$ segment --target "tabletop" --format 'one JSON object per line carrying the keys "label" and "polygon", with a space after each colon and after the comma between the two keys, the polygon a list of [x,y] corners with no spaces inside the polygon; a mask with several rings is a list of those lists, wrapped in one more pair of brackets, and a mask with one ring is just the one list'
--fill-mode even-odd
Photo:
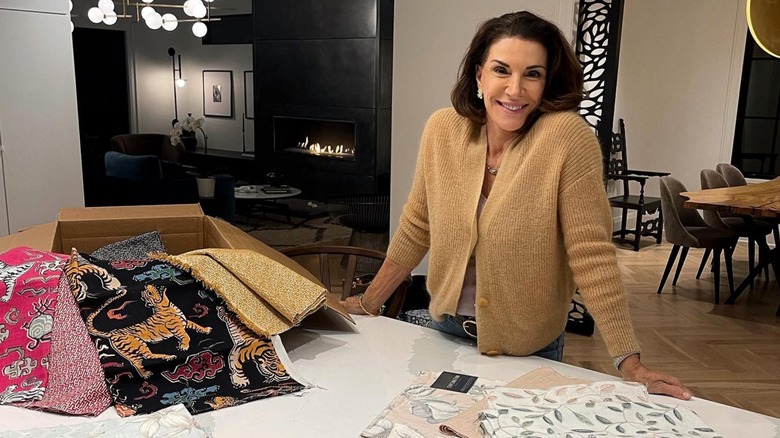
{"label": "tabletop", "polygon": [[694,191],[683,192],[679,194],[687,199],[684,207],[719,211],[727,213],[769,217],[780,217],[780,177],[764,182],[732,187]]}
{"label": "tabletop", "polygon": [[[282,338],[296,373],[306,378],[314,387],[301,393],[264,399],[217,411],[200,414],[194,417],[202,426],[213,427],[215,437],[267,436],[272,437],[357,437],[392,400],[405,389],[419,372],[449,370],[490,379],[509,381],[541,366],[549,366],[563,375],[594,380],[615,380],[615,377],[535,357],[484,356],[478,353],[472,341],[453,337],[433,330],[383,317],[355,316],[356,326],[321,312],[306,319],[306,328],[296,328],[284,334]],[[703,421],[726,437],[780,437],[780,420],[697,398],[687,402],[653,395],[654,401],[684,405],[695,411]],[[0,429],[19,429],[77,423],[91,420],[44,413],[14,407],[0,406]],[[112,408],[99,415],[98,419],[118,418]]]}
{"label": "tabletop", "polygon": [[[272,187],[268,185],[249,185],[236,188],[235,193],[235,199],[242,200],[265,200],[289,198],[297,196],[301,194],[301,190],[294,187],[285,187],[286,191],[279,193],[267,193],[262,189],[267,188],[265,189]],[[244,187],[248,188],[245,190],[240,190]]]}

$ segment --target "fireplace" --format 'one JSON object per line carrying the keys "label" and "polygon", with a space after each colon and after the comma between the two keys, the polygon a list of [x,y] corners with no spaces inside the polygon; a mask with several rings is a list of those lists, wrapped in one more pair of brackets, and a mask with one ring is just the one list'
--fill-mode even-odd
{"label": "fireplace", "polygon": [[393,0],[295,0],[266,0],[254,3],[254,29],[255,151],[259,176],[271,171],[284,174],[288,184],[302,189],[302,197],[323,200],[335,195],[387,193],[389,189],[391,112]]}
{"label": "fireplace", "polygon": [[327,159],[335,159],[355,161],[356,152],[355,131],[355,121],[343,121],[273,116],[274,151],[284,153],[304,154]]}

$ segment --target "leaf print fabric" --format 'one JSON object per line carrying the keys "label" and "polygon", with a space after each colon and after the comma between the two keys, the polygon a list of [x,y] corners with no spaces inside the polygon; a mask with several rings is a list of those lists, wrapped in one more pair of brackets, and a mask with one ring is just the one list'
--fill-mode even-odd
{"label": "leaf print fabric", "polygon": [[85,437],[96,438],[148,438],[155,437],[178,438],[206,438],[212,436],[209,432],[196,422],[183,405],[175,405],[151,414],[125,419],[91,422],[75,425],[0,432],[0,438],[81,438]]}
{"label": "leaf print fabric", "polygon": [[489,410],[483,411],[479,425],[486,437],[507,438],[520,436],[553,437],[564,436],[574,438],[607,437],[634,437],[638,436],[658,438],[689,436],[708,438],[720,437],[715,431],[705,425],[694,412],[685,407],[651,402],[643,385],[626,382],[596,382],[589,385],[573,385],[557,387],[546,390],[534,390],[510,388],[498,388],[488,391]]}
{"label": "leaf print fabric", "polygon": [[120,416],[154,412],[175,404],[183,404],[192,414],[231,406],[257,399],[299,391],[305,387],[289,376],[270,339],[261,337],[248,330],[225,306],[222,300],[185,272],[163,261],[153,260],[125,260],[103,261],[80,255],[74,250],[65,272],[73,295],[79,305],[81,316],[98,352],[110,393]]}
{"label": "leaf print fabric", "polygon": [[486,390],[502,386],[505,382],[477,379],[468,393],[463,393],[431,387],[441,373],[424,372],[419,375],[403,393],[396,397],[386,409],[362,432],[361,437],[368,438],[392,438],[445,437],[439,430],[439,425],[445,421],[453,418],[474,404],[485,396]]}
{"label": "leaf print fabric", "polygon": [[[558,386],[586,384],[592,383],[592,381],[564,376],[560,374],[550,367],[539,367],[508,383],[506,386],[513,388],[538,389],[547,389]],[[478,419],[482,411],[489,408],[488,399],[482,399],[473,406],[467,409],[456,417],[441,424],[439,428],[442,433],[449,436],[456,436],[462,438],[475,438],[483,436],[478,426]]]}
{"label": "leaf print fabric", "polygon": [[66,256],[24,247],[17,247],[0,255],[0,330],[0,404],[35,401],[43,397],[48,382],[49,374],[46,366],[50,348],[51,333],[53,326],[55,308],[57,304],[57,288]]}

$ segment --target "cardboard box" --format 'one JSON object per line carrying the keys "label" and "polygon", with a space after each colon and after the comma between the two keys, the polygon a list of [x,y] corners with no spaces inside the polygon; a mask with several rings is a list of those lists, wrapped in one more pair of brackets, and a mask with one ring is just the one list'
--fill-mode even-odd
{"label": "cardboard box", "polygon": [[[61,209],[56,221],[25,229],[12,235],[0,238],[0,252],[19,246],[27,246],[32,248],[66,254],[74,247],[81,252],[89,253],[105,245],[155,230],[160,233],[169,253],[178,254],[197,249],[212,248],[250,249],[273,259],[321,286],[320,281],[312,274],[294,261],[223,220],[205,215],[198,204],[173,205],[73,208]],[[335,296],[328,294],[326,307],[350,321],[354,322]]]}

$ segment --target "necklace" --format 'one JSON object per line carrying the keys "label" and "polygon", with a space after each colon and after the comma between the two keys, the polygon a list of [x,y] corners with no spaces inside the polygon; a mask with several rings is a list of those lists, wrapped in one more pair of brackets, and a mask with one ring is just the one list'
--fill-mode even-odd
{"label": "necklace", "polygon": [[500,167],[500,166],[493,168],[488,165],[486,165],[486,170],[492,175],[496,176]]}

